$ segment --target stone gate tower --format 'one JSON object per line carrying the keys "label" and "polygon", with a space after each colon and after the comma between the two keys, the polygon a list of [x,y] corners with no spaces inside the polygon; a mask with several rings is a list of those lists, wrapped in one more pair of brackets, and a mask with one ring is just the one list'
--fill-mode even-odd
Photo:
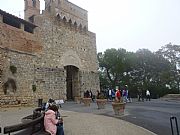
{"label": "stone gate tower", "polygon": [[[48,92],[49,96],[56,98],[62,97],[65,99],[73,100],[77,96],[83,96],[84,91],[91,90],[94,95],[99,88],[99,81],[98,66],[96,44],[96,35],[88,30],[88,11],[72,3],[67,0],[45,0],[45,9],[42,15],[36,15],[34,21],[35,25],[39,26],[41,28],[37,28],[35,31],[41,35],[41,39],[43,46],[43,50],[41,54],[41,58],[36,65],[38,69],[37,74],[41,73],[40,77],[37,75],[35,82],[38,82],[37,86],[41,86],[42,91],[48,91],[49,85],[51,90]],[[45,68],[49,68],[50,71],[49,74]],[[45,74],[53,77],[49,78]],[[36,80],[44,80],[39,82]],[[43,75],[46,78],[42,78]]]}
{"label": "stone gate tower", "polygon": [[42,99],[46,101],[50,98],[56,99],[73,100],[79,96],[83,97],[86,90],[91,90],[95,94],[97,90],[100,90],[96,46],[96,34],[88,30],[88,11],[66,0],[45,0],[45,11],[44,9],[40,15],[40,0],[24,0],[25,4],[25,20],[22,19],[0,10],[0,106],[3,105],[31,104],[36,103],[37,99]]}

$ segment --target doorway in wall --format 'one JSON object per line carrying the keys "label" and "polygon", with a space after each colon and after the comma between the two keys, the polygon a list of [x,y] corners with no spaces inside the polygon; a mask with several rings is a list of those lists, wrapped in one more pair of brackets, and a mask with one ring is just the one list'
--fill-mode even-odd
{"label": "doorway in wall", "polygon": [[70,65],[66,66],[65,65],[66,73],[66,86],[67,100],[74,100],[74,97],[78,95],[79,85],[79,76],[78,78],[79,74],[79,69],[77,67]]}

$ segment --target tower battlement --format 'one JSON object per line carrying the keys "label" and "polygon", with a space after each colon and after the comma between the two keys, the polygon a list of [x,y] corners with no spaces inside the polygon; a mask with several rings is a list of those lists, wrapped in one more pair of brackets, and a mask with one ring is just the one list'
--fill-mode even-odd
{"label": "tower battlement", "polygon": [[73,23],[71,19],[67,20],[65,16],[61,16],[60,14],[57,14],[56,17],[55,17],[58,22],[65,23],[63,24],[74,29],[80,32],[87,33],[87,31],[88,31],[86,26],[82,27],[84,26],[80,23],[81,24],[77,24],[76,20],[74,23]]}
{"label": "tower battlement", "polygon": [[24,18],[26,21],[30,21],[30,18],[34,16],[35,15],[39,15],[40,13],[40,1],[38,0],[24,0],[24,5],[25,3],[24,8]]}
{"label": "tower battlement", "polygon": [[71,20],[73,25],[75,22],[78,26],[82,25],[83,29],[85,26],[88,30],[88,19],[87,10],[84,9],[72,3],[67,0],[45,0],[45,10],[54,14],[55,15],[59,15],[63,18],[65,17],[67,21]]}

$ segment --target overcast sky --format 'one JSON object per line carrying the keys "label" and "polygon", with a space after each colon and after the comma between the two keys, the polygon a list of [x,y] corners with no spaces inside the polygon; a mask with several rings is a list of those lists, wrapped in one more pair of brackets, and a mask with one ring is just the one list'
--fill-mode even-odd
{"label": "overcast sky", "polygon": [[[170,43],[180,45],[180,0],[110,0],[68,0],[73,3],[87,10],[88,10],[89,26],[89,30],[96,33],[97,47],[97,52],[102,52],[109,48],[123,48],[129,51],[135,52],[139,49],[145,48],[150,50],[155,51],[159,49],[164,45]],[[19,17],[23,17],[24,4],[24,0],[0,0],[0,9],[4,10]],[[41,9],[45,6],[43,0],[40,0],[42,4]]]}

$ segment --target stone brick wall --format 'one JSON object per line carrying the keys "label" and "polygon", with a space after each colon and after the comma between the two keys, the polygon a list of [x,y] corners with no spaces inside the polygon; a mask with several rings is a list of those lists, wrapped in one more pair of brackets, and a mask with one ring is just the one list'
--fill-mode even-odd
{"label": "stone brick wall", "polygon": [[[98,64],[96,52],[96,35],[86,29],[83,29],[73,24],[73,22],[69,22],[58,16],[53,15],[46,12],[44,14],[35,16],[34,20],[37,27],[34,32],[36,34],[31,34],[26,32],[21,29],[16,28],[5,24],[0,21],[0,106],[13,105],[21,105],[32,104],[36,103],[39,98],[42,98],[46,102],[50,97],[54,99],[67,99],[67,66],[72,66],[74,69],[73,80],[73,89],[72,96],[83,96],[83,92],[87,90],[92,90],[93,94],[99,89],[99,83]],[[73,18],[76,19],[82,18],[87,21],[87,16],[82,16],[88,12],[74,5],[66,0],[62,0],[67,6],[67,10],[71,7],[77,11],[70,17],[77,15],[77,18]],[[11,87],[8,88],[8,94],[4,95],[3,84],[8,81],[8,77],[14,80],[17,87],[16,91],[12,91]],[[17,72],[13,75],[9,68],[13,65],[17,68]],[[36,90],[34,92],[32,86],[36,86]]]}
{"label": "stone brick wall", "polygon": [[42,46],[38,39],[37,40],[37,36],[34,34],[29,33],[24,31],[24,30],[16,28],[6,24],[2,23],[0,23],[0,47],[4,48],[8,48],[19,51],[30,53],[37,53],[41,52],[42,48]]}
{"label": "stone brick wall", "polygon": [[[99,90],[99,75],[96,71],[96,73],[94,72],[82,71],[80,74],[82,84],[81,85],[81,92],[87,91],[85,90],[91,90],[94,95],[96,95],[96,91]],[[83,93],[81,93],[82,96]]]}
{"label": "stone brick wall", "polygon": [[[21,103],[29,105],[32,104],[36,103],[38,99],[42,98],[46,102],[50,97],[54,99],[65,99],[66,101],[66,72],[64,69],[56,68],[50,68],[40,67],[36,65],[36,63],[39,58],[35,55],[31,55],[26,53],[22,53],[17,51],[4,49],[0,48],[0,56],[2,56],[0,60],[1,62],[1,66],[2,74],[0,77],[0,98],[1,96],[0,102],[0,106],[9,105],[21,105]],[[8,88],[8,93],[4,95],[3,84],[9,79],[7,78],[11,78],[15,80],[17,88],[18,89],[14,92],[11,91],[11,88]],[[17,69],[17,73],[14,74],[13,75],[9,69],[10,65],[14,65]],[[32,88],[32,84],[36,86],[36,91],[33,92]]]}
{"label": "stone brick wall", "polygon": [[65,57],[68,52],[71,52],[73,56],[74,57],[78,58],[80,60],[79,65],[74,65],[77,66],[82,70],[92,71],[97,72],[98,66],[96,51],[96,41],[95,34],[88,31],[84,32],[80,32],[73,26],[69,26],[69,24],[67,23],[62,22],[62,20],[59,20],[55,17],[40,15],[42,16],[37,16],[35,19],[36,24],[41,27],[37,28],[37,32],[40,33],[43,44],[42,60],[41,61],[45,66],[50,67],[61,67],[65,66],[63,61],[64,55]]}
{"label": "stone brick wall", "polygon": [[46,15],[39,15],[41,16],[36,16],[35,21],[38,26],[42,26],[37,29],[37,33],[40,33],[43,44],[43,51],[41,55],[41,59],[38,63],[46,67],[58,68],[62,68],[66,66],[71,65],[76,66],[79,70],[80,72],[85,73],[78,76],[84,76],[85,80],[80,80],[80,82],[85,81],[85,82],[81,91],[89,89],[91,89],[94,91],[99,90],[99,78],[97,70],[98,69],[98,65],[96,51],[96,39],[95,34],[88,31],[83,32],[66,22],[63,22],[63,20],[60,20],[56,17],[54,17]]}
{"label": "stone brick wall", "polygon": [[34,84],[36,84],[37,88],[37,93],[36,91],[37,98],[35,99],[42,98],[46,101],[51,97],[51,98],[56,99],[65,99],[66,101],[66,71],[64,69],[58,68],[54,68],[36,67],[35,70],[35,75],[36,75],[34,79]]}
{"label": "stone brick wall", "polygon": [[24,18],[25,20],[29,21],[29,17],[33,16],[31,15],[36,15],[40,14],[40,1],[38,0],[36,0],[36,7],[33,6],[33,1],[31,0],[25,0],[25,6],[23,7],[25,7],[24,11],[25,11],[24,15],[25,13]]}
{"label": "stone brick wall", "polygon": [[[5,104],[12,105],[19,105],[22,103],[30,104],[34,103],[33,98],[34,95],[32,91],[32,83],[35,75],[33,73],[34,67],[37,57],[37,55],[41,52],[42,48],[41,42],[40,42],[35,34],[31,34],[27,32],[26,33],[23,29],[19,29],[3,23],[1,21],[0,26],[0,68],[2,72],[2,73],[0,77],[0,100],[0,105],[7,105]],[[8,94],[5,94],[3,88],[3,84],[7,82],[9,78],[15,81],[17,88],[15,92],[10,88],[7,89]],[[10,66],[14,65],[17,69],[17,73],[13,74],[10,70]]]}
{"label": "stone brick wall", "polygon": [[[31,104],[33,103],[32,98],[33,100],[33,93],[30,89],[33,80],[33,76],[34,60],[35,56],[34,55],[30,55],[26,53],[23,53],[15,51],[8,49],[2,49],[1,47],[0,52],[1,56],[3,56],[4,61],[2,61],[3,65],[2,75],[1,78],[2,84],[0,88],[0,95],[1,99],[0,101],[0,105],[5,105],[7,104],[12,105],[19,104],[26,101],[27,104]],[[7,89],[7,94],[4,94],[4,91],[2,86],[9,78],[14,80],[17,88],[15,92],[13,91],[10,85],[9,86]],[[10,70],[10,66],[14,65],[17,69],[17,72],[13,74],[12,73]]]}

